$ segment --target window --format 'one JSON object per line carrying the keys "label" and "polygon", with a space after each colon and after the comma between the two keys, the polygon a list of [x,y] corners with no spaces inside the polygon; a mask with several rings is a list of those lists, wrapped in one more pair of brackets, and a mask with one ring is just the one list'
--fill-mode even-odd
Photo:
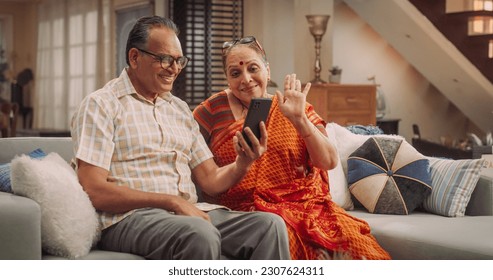
{"label": "window", "polygon": [[75,111],[83,97],[88,93],[96,89],[96,69],[97,47],[97,32],[94,32],[97,22],[98,15],[96,10],[81,12],[75,12],[68,17],[68,43],[68,77],[66,77],[68,81],[68,88],[69,96],[68,105],[71,112]]}
{"label": "window", "polygon": [[476,16],[472,17],[469,17],[468,23],[468,35],[478,35],[493,34],[493,17],[485,16]]}
{"label": "window", "polygon": [[474,8],[472,9],[475,11],[482,11],[480,10],[489,11],[493,11],[493,0],[474,0],[473,5]]}
{"label": "window", "polygon": [[493,11],[493,0],[446,0],[446,12],[449,13],[461,12],[472,11]]}
{"label": "window", "polygon": [[175,0],[170,2],[170,16],[178,26],[180,30],[180,39],[184,54],[191,57],[191,61],[175,81],[173,93],[187,102],[192,109],[202,101],[214,93],[226,88],[227,84],[222,67],[222,42],[243,37],[243,0]]}
{"label": "window", "polygon": [[104,32],[102,16],[97,10],[101,8],[107,10],[109,6],[108,1],[47,0],[40,3],[39,10],[37,70],[36,93],[38,97],[35,106],[36,122],[35,127],[61,129],[66,129],[70,127],[71,116],[78,106],[83,97],[98,88],[98,79],[103,78],[108,70],[98,70],[98,64],[101,65],[105,58],[103,44],[98,42],[98,32]]}

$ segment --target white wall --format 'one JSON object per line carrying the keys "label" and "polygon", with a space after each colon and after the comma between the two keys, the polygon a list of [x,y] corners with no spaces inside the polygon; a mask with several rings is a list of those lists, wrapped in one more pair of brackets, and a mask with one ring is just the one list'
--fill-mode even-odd
{"label": "white wall", "polygon": [[389,111],[385,117],[401,119],[398,132],[409,140],[413,137],[412,127],[414,123],[419,125],[422,137],[437,141],[443,136],[455,138],[464,138],[470,124],[467,118],[418,72],[378,34],[345,4],[338,0],[334,8],[333,58],[334,64],[343,68],[342,83],[368,83],[368,76],[375,75],[377,80],[385,94],[386,102]]}
{"label": "white wall", "polygon": [[[244,35],[254,35],[260,42],[266,51],[270,65],[272,78],[281,88],[286,74],[296,73],[300,80],[305,83],[313,79],[315,75],[313,69],[315,61],[314,37],[309,33],[308,24],[305,15],[310,14],[323,14],[332,15],[333,0],[262,0],[244,0],[245,15]],[[327,30],[321,42],[321,63],[322,67],[321,78],[327,80],[332,57],[332,47],[331,40],[332,18],[328,23]]]}
{"label": "white wall", "polygon": [[245,35],[255,35],[265,47],[271,68],[272,78],[281,87],[285,75],[289,73],[297,73],[302,82],[307,82],[314,78],[313,66],[315,57],[314,40],[309,32],[305,14],[326,14],[331,15],[326,33],[323,38],[321,50],[322,68],[321,79],[328,80],[328,68],[335,64],[343,69],[341,82],[358,84],[371,83],[366,79],[374,74],[385,95],[388,111],[385,118],[400,118],[399,131],[409,142],[413,136],[412,124],[417,123],[420,128],[422,137],[439,142],[441,135],[459,139],[464,138],[468,130],[480,134],[464,115],[439,92],[377,33],[356,14],[342,0],[268,0],[245,0]]}

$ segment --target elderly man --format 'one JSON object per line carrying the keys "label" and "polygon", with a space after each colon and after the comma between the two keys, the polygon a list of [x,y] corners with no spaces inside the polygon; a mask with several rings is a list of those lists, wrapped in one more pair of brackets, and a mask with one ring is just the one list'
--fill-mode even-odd
{"label": "elderly man", "polygon": [[234,163],[220,168],[216,165],[187,104],[171,94],[173,82],[189,60],[182,52],[176,25],[169,19],[156,16],[140,18],[129,34],[126,50],[128,67],[122,71],[121,75],[84,99],[72,121],[72,130],[79,180],[99,213],[103,227],[100,245],[102,249],[132,253],[151,259],[289,259],[289,247],[285,224],[281,218],[274,214],[255,212],[249,213],[230,211],[221,206],[202,203],[197,203],[196,185],[209,195],[222,193],[242,179],[253,162],[265,152],[267,145],[267,132],[263,124],[261,138],[257,139],[249,129],[247,134],[253,145],[249,147],[239,131],[233,141],[238,155]]}

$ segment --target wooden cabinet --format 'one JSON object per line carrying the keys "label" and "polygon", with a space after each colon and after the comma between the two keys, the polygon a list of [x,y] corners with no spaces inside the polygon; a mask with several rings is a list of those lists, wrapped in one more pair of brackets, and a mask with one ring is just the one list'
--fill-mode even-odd
{"label": "wooden cabinet", "polygon": [[377,126],[382,129],[385,134],[393,134],[397,135],[398,133],[399,123],[400,119],[381,119],[377,120]]}
{"label": "wooden cabinet", "polygon": [[367,85],[337,84],[313,84],[307,96],[307,101],[314,106],[316,112],[327,122],[334,122],[342,126],[355,125],[376,125],[376,86],[371,84]]}

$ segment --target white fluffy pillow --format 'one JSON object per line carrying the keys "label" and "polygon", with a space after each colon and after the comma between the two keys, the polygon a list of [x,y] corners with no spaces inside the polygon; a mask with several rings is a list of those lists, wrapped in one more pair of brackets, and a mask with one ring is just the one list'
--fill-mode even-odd
{"label": "white fluffy pillow", "polygon": [[73,169],[57,153],[51,153],[42,159],[33,159],[24,155],[12,159],[11,174],[13,193],[31,198],[41,205],[41,235],[43,250],[51,254],[73,259],[86,255],[99,237],[99,225],[96,212],[88,196],[83,190]]}
{"label": "white fluffy pillow", "polygon": [[[348,186],[346,176],[342,167],[342,164],[340,156],[338,158],[338,163],[335,168],[328,171],[330,192],[333,201],[339,206],[346,210],[353,210],[354,206]],[[336,133],[333,125],[330,122],[326,127],[327,132],[329,140],[335,147],[338,151],[338,145],[337,140],[335,134]]]}

